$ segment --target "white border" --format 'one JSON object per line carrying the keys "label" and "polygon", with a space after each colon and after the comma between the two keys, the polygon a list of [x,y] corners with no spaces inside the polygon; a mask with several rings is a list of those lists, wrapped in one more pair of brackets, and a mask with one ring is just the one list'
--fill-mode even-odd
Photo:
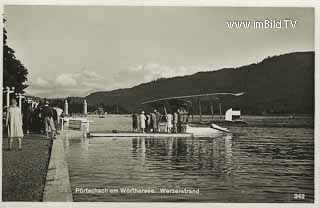
{"label": "white border", "polygon": [[[265,0],[261,1],[255,0],[244,0],[240,1],[234,0],[225,0],[223,1],[211,0],[130,0],[61,0],[3,0],[0,9],[2,15],[3,13],[3,5],[79,5],[86,6],[90,5],[101,6],[158,6],[175,6],[198,7],[207,7],[211,6],[220,7],[315,7],[315,132],[314,130],[315,152],[314,162],[315,168],[315,201],[313,204],[309,203],[148,203],[100,202],[96,203],[90,202],[73,202],[69,203],[63,202],[54,203],[42,202],[0,202],[0,207],[6,208],[7,207],[86,207],[84,208],[93,207],[137,207],[146,206],[151,208],[156,207],[213,207],[229,208],[230,207],[245,207],[249,208],[254,207],[278,207],[282,208],[293,207],[309,207],[311,208],[320,207],[320,189],[319,172],[320,158],[319,152],[320,148],[319,134],[320,136],[319,125],[320,113],[319,109],[320,105],[320,96],[319,89],[320,71],[319,67],[320,61],[320,40],[320,1],[316,0],[282,0],[281,2],[276,0]],[[3,84],[2,61],[1,62],[0,84]],[[0,129],[2,129],[2,108],[0,111]],[[0,164],[2,168],[2,147],[0,153]],[[3,49],[1,46],[0,53],[0,57],[3,57]],[[2,184],[2,172],[0,170],[0,183]],[[0,40],[2,44],[2,29],[1,31],[0,36]],[[0,99],[0,106],[2,106],[2,96]],[[2,143],[2,134],[0,134],[0,139]],[[1,193],[2,186],[1,184],[0,189]],[[2,197],[0,194],[0,201]],[[1,25],[3,24],[1,20]]]}
{"label": "white border", "polygon": [[64,5],[64,6],[68,5],[97,6],[154,6],[177,6],[202,7],[206,7],[211,6],[220,7],[224,6],[228,7],[312,7],[319,6],[319,0],[284,0],[280,1],[274,0],[244,0],[240,1],[236,0],[2,0],[2,5]]}

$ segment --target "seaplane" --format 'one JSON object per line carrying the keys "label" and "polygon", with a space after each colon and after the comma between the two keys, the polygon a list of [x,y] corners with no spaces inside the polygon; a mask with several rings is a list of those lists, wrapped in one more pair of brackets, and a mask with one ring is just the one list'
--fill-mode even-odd
{"label": "seaplane", "polygon": [[[174,138],[207,137],[214,138],[222,134],[226,134],[233,133],[228,129],[223,127],[216,124],[216,122],[213,118],[213,101],[219,101],[219,109],[221,121],[222,121],[222,115],[221,100],[225,97],[236,97],[241,96],[245,94],[245,92],[238,93],[215,93],[199,94],[189,95],[170,97],[161,98],[147,101],[140,103],[144,106],[143,109],[150,107],[150,110],[156,109],[160,110],[162,108],[165,115],[172,110],[177,111],[175,110],[180,109],[179,113],[182,118],[181,131],[177,133],[167,132],[164,131],[165,122],[160,122],[162,125],[162,131],[158,132],[149,132],[145,133],[133,132],[90,132],[88,137],[95,138],[93,137],[116,138],[124,137],[149,138],[163,138],[174,137]],[[210,106],[212,117],[209,121],[202,121],[202,106],[201,102],[205,101],[206,99],[210,101]],[[225,119],[222,123],[224,124],[225,121],[232,123],[232,119],[235,115],[238,119],[241,111],[234,111],[230,109],[226,111]],[[197,100],[199,109],[199,120],[195,119],[194,118],[193,110],[190,115],[190,113],[184,109],[191,108],[193,109],[195,100]]]}
{"label": "seaplane", "polygon": [[[165,114],[167,114],[166,106],[170,105],[171,102],[179,105],[174,108],[183,109],[179,111],[183,115],[182,128],[181,133],[191,134],[195,137],[201,137],[212,136],[223,133],[232,133],[228,129],[220,126],[216,124],[213,120],[213,101],[218,101],[219,105],[220,118],[222,117],[222,113],[221,104],[220,100],[225,97],[237,97],[241,96],[245,94],[245,92],[240,92],[238,93],[214,93],[198,94],[179,96],[161,98],[143,102],[140,104],[145,105],[158,106],[162,106]],[[208,100],[210,101],[210,105],[212,120],[208,122],[202,122],[202,108],[201,101]],[[240,111],[234,111],[231,109],[229,109],[226,114],[226,119],[223,121],[228,121],[232,122],[232,116],[235,115],[238,119],[240,115]],[[199,111],[199,119],[196,123],[194,120],[193,109],[195,100],[197,100]],[[184,109],[187,108],[192,109],[191,116],[190,120],[190,113]]]}

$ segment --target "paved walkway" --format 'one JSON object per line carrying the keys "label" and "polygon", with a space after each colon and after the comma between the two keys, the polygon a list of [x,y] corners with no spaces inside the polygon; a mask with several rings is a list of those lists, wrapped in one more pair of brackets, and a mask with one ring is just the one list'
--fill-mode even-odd
{"label": "paved walkway", "polygon": [[69,177],[69,173],[67,161],[65,147],[64,149],[64,144],[65,140],[74,137],[80,137],[84,134],[80,131],[65,130],[59,135],[57,137],[53,142],[52,150],[46,179],[46,183],[43,196],[43,201],[52,202],[68,202],[73,201],[72,194]]}

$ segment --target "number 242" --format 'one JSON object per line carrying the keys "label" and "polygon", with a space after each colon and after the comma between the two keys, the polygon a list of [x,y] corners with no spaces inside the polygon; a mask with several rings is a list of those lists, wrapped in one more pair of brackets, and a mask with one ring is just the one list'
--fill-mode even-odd
{"label": "number 242", "polygon": [[299,193],[295,193],[294,195],[294,199],[305,199],[305,194]]}

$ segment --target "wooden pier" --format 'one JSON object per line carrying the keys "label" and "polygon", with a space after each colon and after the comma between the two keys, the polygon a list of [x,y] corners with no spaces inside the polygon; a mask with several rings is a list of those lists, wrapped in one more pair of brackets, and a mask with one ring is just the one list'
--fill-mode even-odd
{"label": "wooden pier", "polygon": [[89,135],[89,137],[139,137],[154,138],[152,137],[161,138],[169,137],[182,138],[189,138],[193,136],[193,134],[187,133],[114,133],[94,132],[90,132]]}

